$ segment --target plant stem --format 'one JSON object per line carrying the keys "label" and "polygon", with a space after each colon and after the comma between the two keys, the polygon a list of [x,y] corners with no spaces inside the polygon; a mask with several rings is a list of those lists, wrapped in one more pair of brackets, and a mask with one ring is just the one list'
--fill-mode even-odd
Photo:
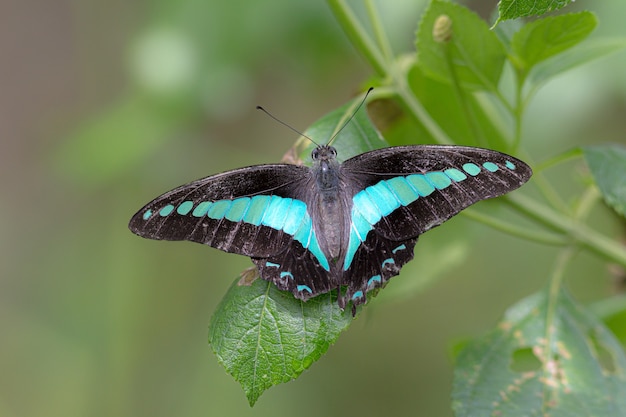
{"label": "plant stem", "polygon": [[539,243],[558,246],[563,246],[568,243],[566,239],[559,235],[537,231],[529,230],[525,228],[515,226],[509,222],[502,221],[483,214],[476,210],[470,208],[462,211],[461,214],[483,224],[507,234]]}
{"label": "plant stem", "polygon": [[522,116],[524,112],[525,107],[522,96],[523,92],[523,80],[520,80],[521,76],[517,71],[517,80],[515,94],[515,103],[513,115],[514,117],[514,138],[512,146],[512,149],[514,153],[518,152],[521,141],[522,133]]}
{"label": "plant stem", "polygon": [[[545,328],[544,332],[545,346],[543,354],[542,366],[545,380],[550,380],[554,378],[554,363],[558,356],[557,338],[556,331],[559,324],[555,323],[556,317],[556,311],[560,304],[559,299],[561,292],[561,287],[567,266],[573,258],[578,249],[572,244],[560,252],[553,269],[551,276],[547,295],[546,304]],[[553,399],[554,391],[547,384],[543,384],[543,401],[542,406],[544,415],[548,415],[548,405]]]}
{"label": "plant stem", "polygon": [[394,77],[394,82],[396,85],[396,95],[401,102],[405,107],[410,115],[424,127],[429,132],[436,144],[453,145],[454,143],[447,134],[429,114],[422,104],[412,93],[403,81]]}
{"label": "plant stem", "polygon": [[587,248],[606,259],[626,267],[626,250],[615,241],[574,220],[563,215],[529,198],[519,194],[507,196],[505,200],[514,208],[528,217],[548,227],[553,230],[564,233],[570,236],[574,242]]}
{"label": "plant stem", "polygon": [[[399,67],[397,59],[386,61],[384,56],[377,48],[352,12],[343,0],[328,0],[328,3],[336,18],[356,49],[363,55],[381,78],[388,79],[395,91],[395,95],[411,116],[421,123],[433,138],[436,143],[443,144],[450,144],[454,143],[435,121],[431,117],[423,106],[411,91],[406,81],[406,73]],[[377,38],[382,45],[387,43],[387,38],[382,32],[377,34]],[[377,22],[373,22],[373,26],[379,26]],[[383,31],[381,27],[374,30]]]}
{"label": "plant stem", "polygon": [[336,18],[353,45],[365,58],[379,76],[384,77],[387,73],[385,59],[375,45],[350,9],[346,4],[344,0],[328,0],[328,3]]}
{"label": "plant stem", "polygon": [[369,19],[373,29],[378,46],[386,62],[391,62],[394,58],[393,52],[389,41],[383,28],[383,26],[379,18],[379,14],[372,0],[366,0],[365,3],[368,14]]}

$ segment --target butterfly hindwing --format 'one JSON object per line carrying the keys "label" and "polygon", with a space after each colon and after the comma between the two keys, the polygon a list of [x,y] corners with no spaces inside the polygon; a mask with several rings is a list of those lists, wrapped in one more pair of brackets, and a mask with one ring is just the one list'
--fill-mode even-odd
{"label": "butterfly hindwing", "polygon": [[366,292],[382,287],[391,278],[399,274],[402,266],[413,259],[415,246],[417,238],[410,239],[399,242],[390,240],[377,233],[373,232],[368,234],[366,240],[359,247],[354,255],[354,259],[349,268],[344,274],[344,282],[348,285],[344,298],[344,303],[351,300],[354,306],[364,303],[366,299]]}
{"label": "butterfly hindwing", "polygon": [[283,252],[263,259],[251,258],[259,271],[260,276],[264,279],[274,283],[279,289],[292,292],[296,298],[306,300],[319,294],[325,293],[337,287],[337,283],[332,279],[333,275],[321,265],[318,259],[309,251],[297,242],[292,242]]}

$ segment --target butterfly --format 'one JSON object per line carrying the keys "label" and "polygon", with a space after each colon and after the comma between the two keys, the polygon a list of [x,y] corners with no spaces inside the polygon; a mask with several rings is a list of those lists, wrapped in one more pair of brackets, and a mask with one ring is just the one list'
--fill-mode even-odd
{"label": "butterfly", "polygon": [[402,267],[413,258],[414,245],[421,234],[445,221],[476,202],[505,194],[523,185],[532,175],[531,168],[517,158],[492,150],[465,146],[431,145],[397,146],[368,151],[339,163],[335,147],[328,144],[315,147],[311,154],[312,167],[281,163],[250,166],[225,172],[194,181],[167,192],[144,206],[130,220],[129,229],[141,237],[160,240],[185,240],[201,243],[228,252],[248,256],[258,269],[260,277],[304,301],[336,289],[341,310],[351,301],[353,316],[358,305],[365,303],[369,291],[384,286],[391,277],[398,275]]}

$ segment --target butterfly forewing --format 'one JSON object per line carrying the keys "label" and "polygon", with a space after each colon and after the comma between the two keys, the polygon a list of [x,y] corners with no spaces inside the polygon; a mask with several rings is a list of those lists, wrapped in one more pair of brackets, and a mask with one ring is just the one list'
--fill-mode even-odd
{"label": "butterfly forewing", "polygon": [[130,221],[129,228],[138,235],[146,238],[162,240],[187,240],[202,243],[225,251],[253,257],[265,257],[282,251],[294,238],[281,227],[274,227],[280,219],[267,217],[271,208],[287,210],[293,205],[294,197],[307,183],[309,169],[301,166],[282,164],[254,166],[227,172],[195,181],[177,188],[162,195],[149,203],[136,213]]}
{"label": "butterfly forewing", "polygon": [[413,238],[442,223],[470,205],[482,200],[506,194],[524,184],[532,174],[531,169],[522,161],[500,152],[478,148],[454,146],[419,145],[387,148],[362,154],[343,162],[342,169],[351,178],[358,178],[359,186],[354,197],[353,220],[363,211],[368,211],[372,207],[379,208],[380,200],[389,200],[387,209],[373,227],[379,234],[396,241]]}

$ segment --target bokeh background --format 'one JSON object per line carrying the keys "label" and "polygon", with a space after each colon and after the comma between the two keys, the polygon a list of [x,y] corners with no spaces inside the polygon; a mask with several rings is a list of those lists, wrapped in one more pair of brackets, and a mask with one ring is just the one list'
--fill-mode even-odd
{"label": "bokeh background", "polygon": [[[221,368],[206,342],[209,318],[227,288],[249,261],[195,244],[146,241],[131,234],[126,225],[131,215],[153,197],[184,182],[236,167],[279,160],[295,136],[254,109],[260,103],[301,130],[318,117],[347,101],[362,88],[371,72],[345,38],[325,2],[264,1],[148,0],[137,2],[114,0],[0,0],[0,417],[53,416],[253,416],[388,415],[449,416],[454,344],[488,331],[508,306],[545,285],[556,251],[497,233],[460,217],[422,237],[426,253],[434,248],[450,255],[449,265],[438,256],[434,268],[416,260],[397,280],[408,280],[442,270],[426,287],[386,303],[375,300],[321,360],[296,381],[270,389],[251,410],[238,384]],[[579,144],[625,140],[626,54],[621,53],[572,71],[547,85],[529,108],[526,137],[535,160],[540,161]],[[583,252],[569,271],[568,284],[579,301],[590,303],[615,291],[611,275],[601,261]],[[423,1],[378,1],[382,17],[397,52],[410,51]],[[574,5],[597,12],[601,23],[594,36],[626,36],[626,3],[616,0],[600,2],[585,0]],[[576,193],[582,164],[574,162],[552,174],[562,189]],[[594,213],[596,226],[610,234],[622,226],[602,207]],[[468,2],[485,17],[494,2]],[[363,17],[361,2],[350,2]]]}

